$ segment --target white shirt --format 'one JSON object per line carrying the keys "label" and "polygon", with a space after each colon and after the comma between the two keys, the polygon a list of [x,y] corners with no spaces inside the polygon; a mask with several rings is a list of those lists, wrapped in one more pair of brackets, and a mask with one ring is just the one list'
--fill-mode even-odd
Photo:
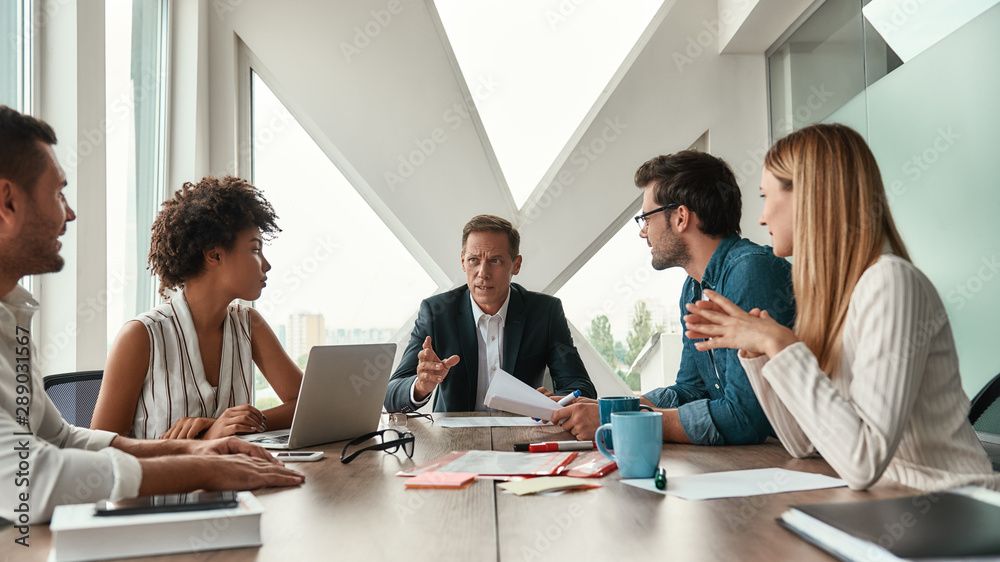
{"label": "white shirt", "polygon": [[[116,499],[137,496],[142,475],[139,461],[134,457],[109,446],[116,433],[74,427],[66,423],[44,390],[43,376],[37,371],[35,334],[30,332],[31,320],[39,305],[24,288],[17,286],[0,300],[0,516],[23,526],[21,504],[26,503],[26,517],[31,524],[48,521],[56,504],[91,503],[100,499]],[[22,494],[27,494],[27,501],[21,501]]]}
{"label": "white shirt", "polygon": [[[498,313],[494,315],[489,315],[482,311],[470,293],[470,300],[474,323],[477,327],[478,353],[479,358],[476,406],[476,411],[488,411],[484,403],[487,391],[496,370],[502,368],[503,336],[506,317],[510,299],[510,289]],[[430,399],[430,394],[421,401],[415,400],[414,388],[417,379],[415,377],[410,389],[410,400],[420,407],[424,406]]]}
{"label": "white shirt", "polygon": [[208,382],[202,361],[198,337],[191,312],[183,291],[172,296],[171,301],[139,315],[135,320],[143,323],[147,330],[151,346],[150,360],[136,408],[132,429],[132,437],[147,439],[157,438],[166,433],[182,417],[220,417],[227,408],[253,402],[253,366],[249,309],[237,303],[229,304],[224,324],[220,370],[216,387]]}
{"label": "white shirt", "polygon": [[768,362],[766,356],[741,361],[760,403],[781,442],[792,456],[803,457],[817,451],[853,489],[866,489],[882,477],[928,492],[972,484],[1000,490],[1000,474],[993,473],[991,464],[968,419],[970,402],[962,388],[952,331],[939,295],[929,280],[908,261],[886,253],[862,275],[853,292],[843,331],[843,347],[838,370],[832,379],[822,371],[815,356],[803,342],[788,346]]}
{"label": "white shirt", "polygon": [[479,364],[476,405],[476,411],[488,411],[484,403],[486,394],[493,377],[498,369],[502,367],[503,336],[506,316],[510,298],[510,290],[497,315],[489,315],[482,311],[470,294],[473,317],[477,330]]}

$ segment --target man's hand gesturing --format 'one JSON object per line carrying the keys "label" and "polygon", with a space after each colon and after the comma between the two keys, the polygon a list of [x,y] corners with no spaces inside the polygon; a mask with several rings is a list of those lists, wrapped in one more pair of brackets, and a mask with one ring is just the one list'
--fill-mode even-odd
{"label": "man's hand gesturing", "polygon": [[428,335],[423,344],[422,349],[418,354],[417,379],[414,385],[414,397],[419,401],[427,397],[446,377],[449,369],[459,362],[459,356],[454,355],[442,361],[431,347],[431,339]]}

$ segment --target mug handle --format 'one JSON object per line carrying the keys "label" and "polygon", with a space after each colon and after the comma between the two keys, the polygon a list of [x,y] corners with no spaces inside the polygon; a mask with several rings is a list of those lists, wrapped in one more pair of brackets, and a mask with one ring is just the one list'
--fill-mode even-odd
{"label": "mug handle", "polygon": [[609,452],[604,442],[604,435],[612,430],[612,423],[607,423],[598,428],[595,434],[595,441],[600,452],[610,460],[617,462],[617,460],[612,452]]}
{"label": "mug handle", "polygon": [[652,407],[642,404],[640,404],[639,407],[640,410],[645,410],[651,412],[655,411],[654,410]]}

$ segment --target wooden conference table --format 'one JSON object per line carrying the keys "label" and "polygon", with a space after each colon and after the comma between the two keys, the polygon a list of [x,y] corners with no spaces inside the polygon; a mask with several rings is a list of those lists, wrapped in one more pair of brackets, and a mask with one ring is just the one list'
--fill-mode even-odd
{"label": "wooden conference table", "polygon": [[[289,463],[308,475],[302,487],[261,490],[256,493],[264,506],[261,547],[147,558],[151,560],[288,560],[300,562],[322,559],[353,560],[605,560],[622,558],[643,559],[669,557],[681,560],[830,560],[827,555],[780,527],[774,520],[791,504],[860,501],[916,494],[914,490],[894,484],[880,484],[865,493],[842,488],[718,500],[692,501],[651,493],[622,484],[617,471],[599,480],[603,488],[550,497],[506,495],[491,481],[478,481],[462,490],[407,490],[396,471],[435,459],[451,451],[472,449],[510,451],[514,443],[570,439],[559,427],[441,428],[422,418],[410,418],[405,428],[416,436],[413,460],[400,453],[366,452],[346,466],[338,461],[344,442],[309,448],[326,451],[327,459],[313,463]],[[768,467],[836,475],[823,459],[792,459],[775,439],[762,445],[731,447],[663,445],[661,461],[669,476]],[[0,531],[1,559],[44,561],[48,554],[50,535],[47,525],[32,528],[30,548],[11,549],[15,531],[9,527]]]}

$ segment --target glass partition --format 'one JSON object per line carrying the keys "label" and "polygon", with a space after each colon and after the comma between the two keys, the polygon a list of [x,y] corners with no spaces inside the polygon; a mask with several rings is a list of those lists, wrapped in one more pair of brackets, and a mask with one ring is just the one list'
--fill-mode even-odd
{"label": "glass partition", "polygon": [[[903,63],[875,28],[892,29],[893,41],[907,40],[906,33],[927,34],[935,19],[919,13],[924,3],[905,3],[906,11],[882,11],[882,16],[861,8],[871,3],[863,0],[829,0],[768,56],[772,140],[814,122],[839,122],[854,127],[866,137],[880,165],[894,219],[916,265],[932,280],[947,310],[958,349],[965,391],[972,396],[1000,370],[1000,358],[994,351],[1000,336],[1000,225],[995,216],[1000,207],[1000,196],[993,163],[1000,141],[1000,71],[1000,5],[995,1],[978,3],[979,11],[952,25]],[[816,84],[830,92],[820,108]],[[869,17],[897,17],[894,22],[869,21]],[[922,18],[920,26],[906,25]]]}

